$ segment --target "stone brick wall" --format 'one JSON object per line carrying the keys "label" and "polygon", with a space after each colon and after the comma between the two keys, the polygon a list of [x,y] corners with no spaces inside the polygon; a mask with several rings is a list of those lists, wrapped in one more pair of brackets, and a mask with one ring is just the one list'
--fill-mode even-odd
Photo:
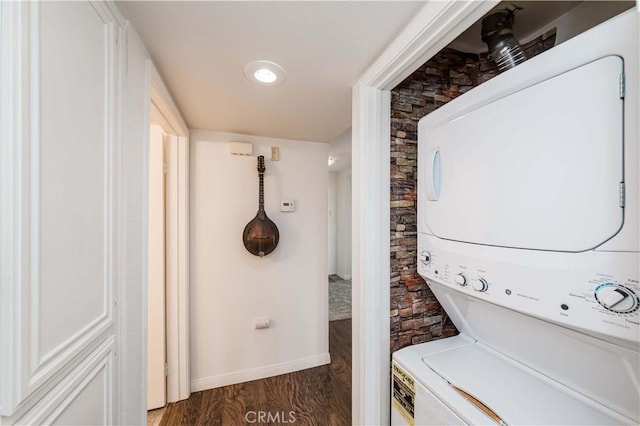
{"label": "stone brick wall", "polygon": [[[449,48],[445,48],[392,90],[391,107],[391,201],[391,260],[390,290],[391,294],[390,312],[391,322],[391,352],[403,347],[458,334],[456,329],[424,281],[416,272],[417,242],[417,127],[419,119],[467,91],[487,81],[498,74],[498,69],[487,54],[478,55],[460,52]],[[529,59],[555,45],[555,33],[540,37],[522,46]]]}

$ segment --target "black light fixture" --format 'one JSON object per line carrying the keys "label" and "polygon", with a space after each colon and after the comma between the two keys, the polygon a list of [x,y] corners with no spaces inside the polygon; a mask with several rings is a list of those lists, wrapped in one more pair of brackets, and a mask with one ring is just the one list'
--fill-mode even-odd
{"label": "black light fixture", "polygon": [[510,69],[523,62],[527,59],[518,41],[514,36],[512,28],[515,17],[515,11],[521,9],[513,5],[514,9],[505,9],[491,14],[483,18],[481,31],[482,41],[488,45],[489,51],[493,59],[501,72]]}

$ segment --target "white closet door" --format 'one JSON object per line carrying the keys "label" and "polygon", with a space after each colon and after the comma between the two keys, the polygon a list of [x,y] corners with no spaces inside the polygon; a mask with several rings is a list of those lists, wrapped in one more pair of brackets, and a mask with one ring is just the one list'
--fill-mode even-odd
{"label": "white closet door", "polygon": [[120,30],[110,9],[104,3],[74,2],[2,2],[2,168],[2,280],[1,321],[2,347],[0,356],[2,424],[113,424],[116,420],[116,376],[118,365],[116,354],[116,284],[119,279],[118,250],[120,246],[119,212],[120,194],[117,104],[119,57],[118,34]]}
{"label": "white closet door", "polygon": [[[427,227],[435,236],[450,240],[507,247],[576,252],[593,249],[615,235],[622,226],[623,214],[619,196],[623,177],[623,100],[620,96],[620,77],[623,71],[623,60],[617,56],[607,56],[489,103],[466,114],[448,117],[443,124],[430,125],[434,119],[428,116],[421,120],[419,128],[420,195]],[[529,72],[527,67],[509,71],[512,83],[518,75],[523,80],[531,80],[534,76],[519,74]],[[452,103],[435,112],[440,124],[447,113]],[[486,87],[474,89],[476,97],[485,92],[488,100],[492,95]]]}

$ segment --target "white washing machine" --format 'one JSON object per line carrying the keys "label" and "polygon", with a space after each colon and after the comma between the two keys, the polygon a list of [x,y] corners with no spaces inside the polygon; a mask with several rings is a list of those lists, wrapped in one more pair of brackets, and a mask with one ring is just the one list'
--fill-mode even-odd
{"label": "white washing machine", "polygon": [[419,124],[418,269],[460,332],[458,336],[405,348],[393,354],[392,425],[452,424],[603,425],[640,423],[640,316],[638,305],[640,270],[639,80],[638,51],[638,10],[632,9],[500,75],[423,118]]}

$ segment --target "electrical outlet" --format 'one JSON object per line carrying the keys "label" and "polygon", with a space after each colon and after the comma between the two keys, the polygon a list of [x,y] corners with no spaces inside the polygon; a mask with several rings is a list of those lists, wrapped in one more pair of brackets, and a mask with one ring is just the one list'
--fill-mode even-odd
{"label": "electrical outlet", "polygon": [[270,328],[270,320],[267,318],[257,318],[255,321],[255,329],[265,329]]}

